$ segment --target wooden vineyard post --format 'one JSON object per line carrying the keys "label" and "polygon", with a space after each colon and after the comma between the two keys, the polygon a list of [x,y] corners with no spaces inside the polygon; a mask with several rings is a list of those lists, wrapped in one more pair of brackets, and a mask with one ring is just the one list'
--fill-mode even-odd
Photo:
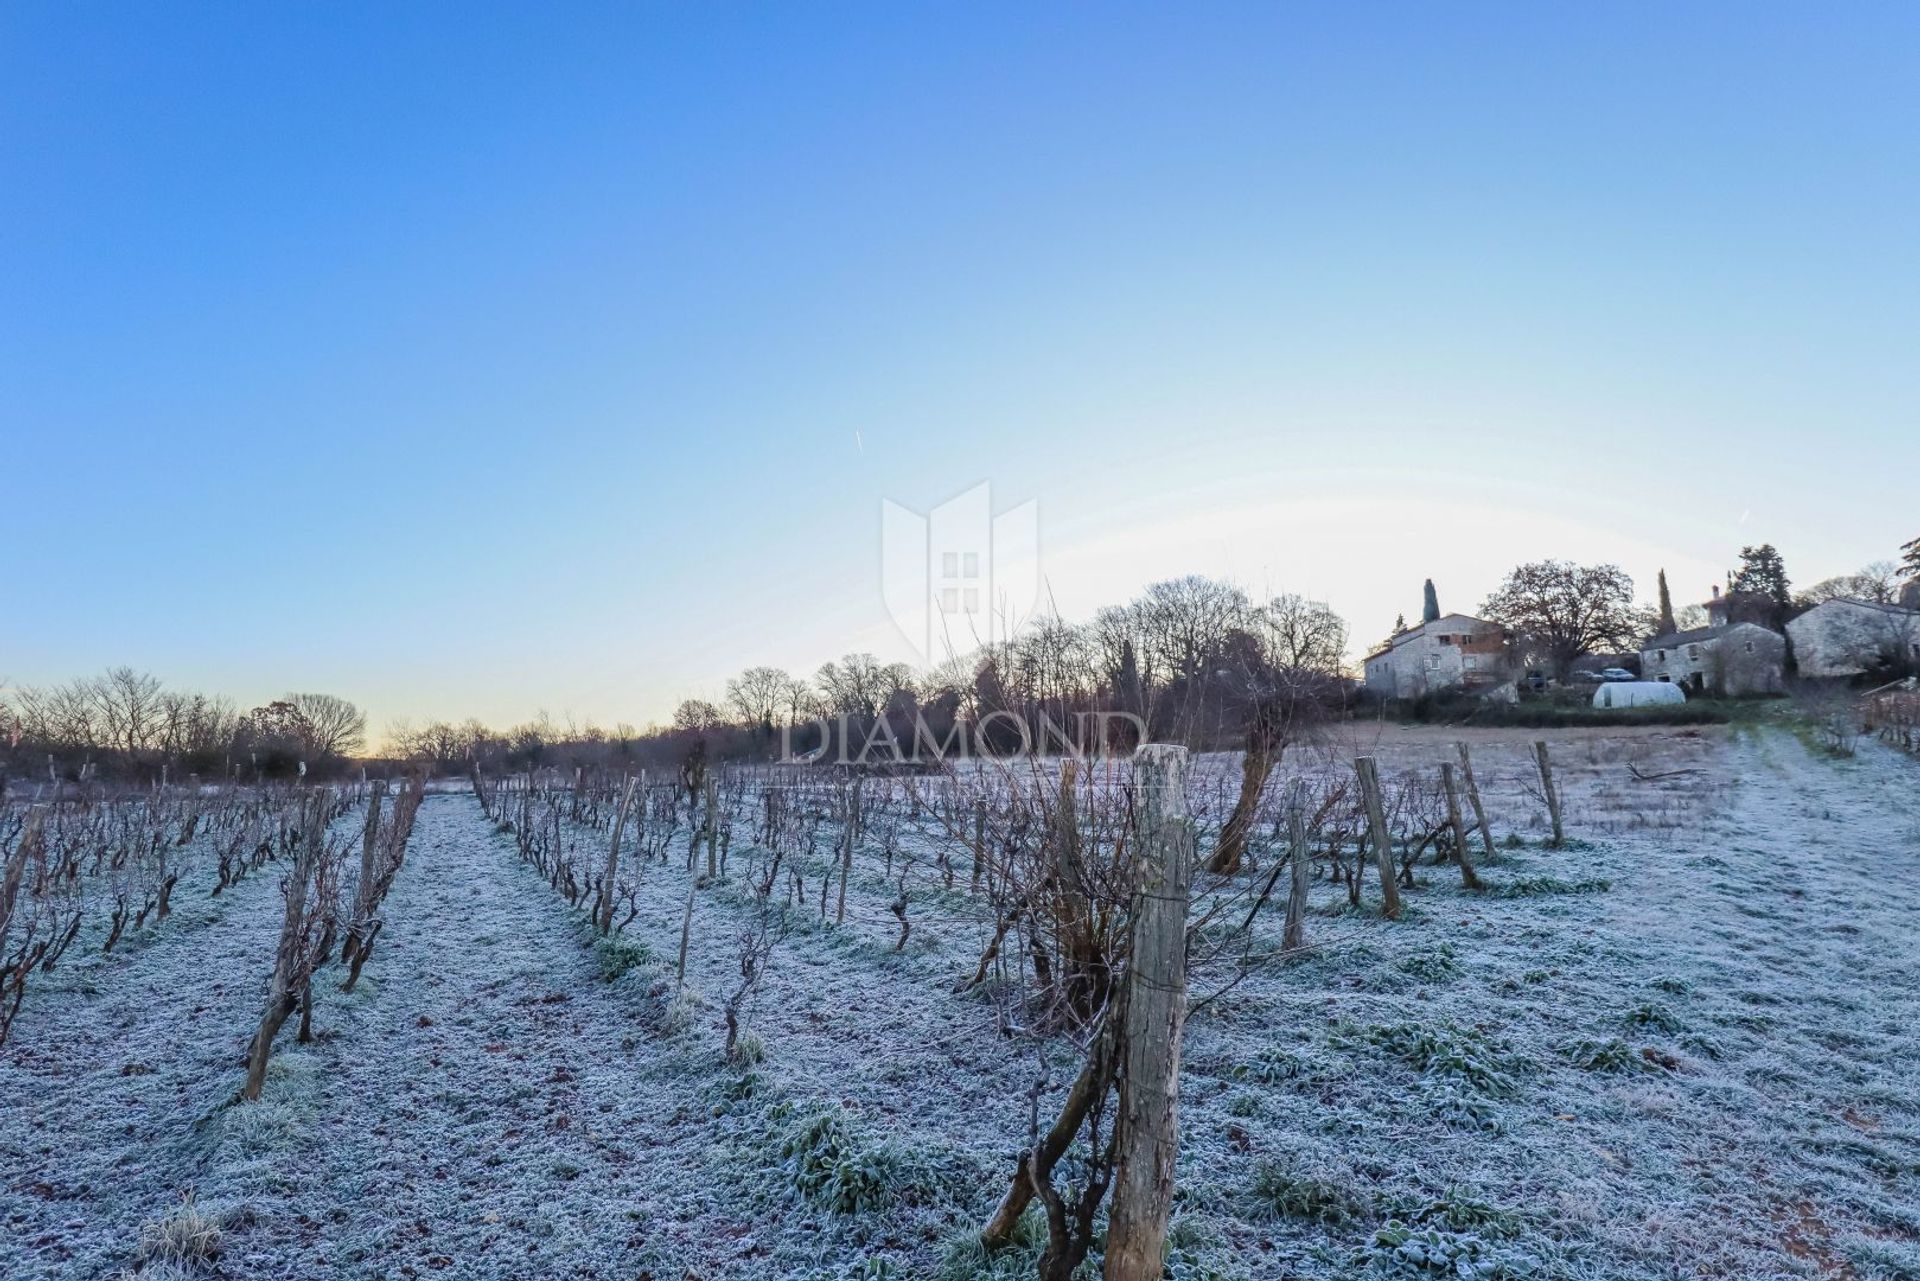
{"label": "wooden vineyard post", "polygon": [[683,913],[683,917],[676,968],[676,992],[685,991],[685,973],[689,947],[690,935],[697,884],[696,880],[690,884]]}
{"label": "wooden vineyard post", "polygon": [[709,769],[704,780],[704,793],[706,816],[706,876],[709,881],[716,880],[718,875],[718,849],[719,829],[716,784],[713,772]]}
{"label": "wooden vineyard post", "polygon": [[[850,817],[841,833],[837,860],[840,874],[835,919],[835,925],[843,924],[845,918],[847,886],[852,867],[852,857],[855,831]],[[827,884],[833,875],[830,869],[823,877],[822,913],[824,917],[824,897]]]}
{"label": "wooden vineyard post", "polygon": [[1287,810],[1291,868],[1291,882],[1286,915],[1283,948],[1288,951],[1296,951],[1305,947],[1304,918],[1307,905],[1309,881],[1308,850],[1305,811],[1305,789],[1303,781],[1295,780],[1289,790]]}
{"label": "wooden vineyard post", "polygon": [[1383,896],[1383,914],[1389,919],[1397,919],[1400,911],[1398,888],[1376,759],[1371,757],[1360,757],[1354,763],[1362,792],[1368,825],[1369,839],[1382,884]]}
{"label": "wooden vineyard post", "polygon": [[1473,770],[1469,748],[1467,742],[1461,741],[1456,744],[1465,791],[1481,835],[1484,851],[1489,862],[1497,860],[1495,846]]}
{"label": "wooden vineyard post", "polygon": [[1551,822],[1553,848],[1560,848],[1564,843],[1564,833],[1561,801],[1553,777],[1548,745],[1545,740],[1535,742],[1535,751],[1539,772],[1549,811]]}
{"label": "wooden vineyard post", "polygon": [[367,786],[368,808],[363,830],[362,851],[353,917],[348,924],[347,938],[342,950],[342,963],[351,963],[361,948],[371,941],[369,932],[374,926],[365,918],[372,913],[371,890],[379,875],[378,849],[382,804],[386,789],[386,780],[373,780]]}
{"label": "wooden vineyard post", "polygon": [[1148,745],[1135,758],[1135,858],[1137,879],[1125,995],[1123,1065],[1114,1135],[1114,1189],[1105,1257],[1104,1281],[1157,1281],[1163,1274],[1165,1237],[1173,1198],[1178,1135],[1178,1082],[1186,1001],[1186,922],[1196,837],[1186,804],[1187,749],[1169,745]]}
{"label": "wooden vineyard post", "polygon": [[974,806],[974,830],[972,876],[972,890],[976,895],[980,890],[983,868],[986,858],[986,806],[984,800],[976,800]]}
{"label": "wooden vineyard post", "polygon": [[1461,807],[1461,802],[1453,764],[1444,761],[1441,766],[1442,781],[1447,807],[1449,824],[1454,837],[1456,856],[1460,866],[1464,886],[1469,889],[1482,888],[1467,850],[1467,837]]}
{"label": "wooden vineyard post", "polygon": [[600,919],[597,923],[600,933],[611,934],[615,902],[616,880],[621,846],[625,827],[636,784],[634,776],[628,776],[624,784],[610,842],[601,897]]}

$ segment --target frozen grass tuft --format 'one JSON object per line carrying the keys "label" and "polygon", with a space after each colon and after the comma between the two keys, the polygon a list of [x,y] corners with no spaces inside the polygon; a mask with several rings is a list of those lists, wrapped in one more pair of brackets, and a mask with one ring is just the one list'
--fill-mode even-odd
{"label": "frozen grass tuft", "polygon": [[1262,1217],[1296,1219],[1336,1226],[1359,1222],[1371,1217],[1373,1210],[1372,1198],[1365,1192],[1346,1183],[1328,1170],[1306,1170],[1291,1162],[1267,1161],[1256,1167],[1250,1191]]}
{"label": "frozen grass tuft", "polygon": [[1453,1078],[1491,1097],[1509,1097],[1518,1091],[1513,1073],[1519,1062],[1501,1054],[1484,1033],[1443,1020],[1436,1023],[1399,1022],[1367,1027],[1360,1032],[1360,1039],[1405,1061],[1427,1078]]}
{"label": "frozen grass tuft", "polygon": [[1627,1042],[1619,1038],[1598,1039],[1590,1038],[1578,1038],[1561,1044],[1561,1054],[1573,1065],[1586,1071],[1612,1073],[1630,1073],[1648,1069],[1648,1061]]}
{"label": "frozen grass tuft", "polygon": [[190,1191],[180,1203],[159,1220],[143,1225],[137,1253],[143,1272],[151,1265],[160,1265],[190,1274],[195,1269],[210,1265],[220,1255],[222,1232],[218,1218],[202,1211]]}
{"label": "frozen grass tuft", "polygon": [[843,1110],[835,1106],[800,1117],[786,1130],[779,1149],[792,1184],[805,1197],[835,1214],[857,1214],[876,1210],[884,1204],[893,1172],[884,1152],[864,1142]]}
{"label": "frozen grass tuft", "polygon": [[706,1006],[706,1002],[692,988],[684,988],[679,991],[668,1006],[662,1018],[661,1031],[665,1036],[676,1036],[691,1029],[698,1023],[700,1011]]}
{"label": "frozen grass tuft", "polygon": [[731,1052],[730,1060],[733,1065],[744,1067],[756,1066],[765,1061],[766,1049],[764,1040],[756,1033],[749,1031],[740,1034],[736,1039]]}
{"label": "frozen grass tuft", "polygon": [[1506,1250],[1476,1234],[1433,1227],[1413,1226],[1394,1220],[1383,1226],[1355,1260],[1376,1275],[1415,1278],[1454,1278],[1460,1281],[1517,1281],[1537,1275],[1533,1259]]}

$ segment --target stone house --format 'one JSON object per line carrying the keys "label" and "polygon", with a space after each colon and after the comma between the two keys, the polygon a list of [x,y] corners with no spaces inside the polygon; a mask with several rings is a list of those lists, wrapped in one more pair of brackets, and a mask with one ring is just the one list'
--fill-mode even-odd
{"label": "stone house", "polygon": [[1466,615],[1449,614],[1396,634],[1364,659],[1366,689],[1382,697],[1408,699],[1451,690],[1478,693],[1488,693],[1511,680],[1506,634],[1500,625]]}
{"label": "stone house", "polygon": [[1691,692],[1730,696],[1778,693],[1783,690],[1786,639],[1779,633],[1751,622],[1716,625],[1661,635],[1647,641],[1641,652],[1642,680],[1676,683]]}
{"label": "stone house", "polygon": [[1857,676],[1887,667],[1920,666],[1920,611],[1854,599],[1838,598],[1822,602],[1787,623],[1786,630],[1792,641],[1799,675],[1816,678],[1841,678]]}

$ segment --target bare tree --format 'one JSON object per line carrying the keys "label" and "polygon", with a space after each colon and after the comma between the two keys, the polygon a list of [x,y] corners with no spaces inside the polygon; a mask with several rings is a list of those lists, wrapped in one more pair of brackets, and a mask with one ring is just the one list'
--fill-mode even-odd
{"label": "bare tree", "polygon": [[1164,662],[1172,678],[1190,680],[1207,672],[1225,647],[1231,634],[1244,627],[1252,610],[1244,592],[1230,585],[1195,574],[1153,584],[1146,589],[1141,603],[1149,644]]}
{"label": "bare tree", "polygon": [[845,654],[840,661],[824,663],[816,674],[816,683],[827,709],[833,712],[869,716],[877,715],[899,690],[912,688],[911,672],[902,664],[882,664],[872,653]]}
{"label": "bare tree", "polygon": [[91,696],[99,715],[107,744],[133,755],[157,747],[162,718],[162,687],[160,681],[149,674],[123,666],[113,668],[91,684]]}
{"label": "bare tree", "polygon": [[780,668],[761,666],[748,669],[727,683],[727,698],[744,725],[770,732],[787,716],[794,679]]}
{"label": "bare tree", "polygon": [[324,693],[293,693],[285,696],[284,701],[294,709],[303,724],[303,749],[311,760],[357,755],[365,745],[366,714],[348,700]]}
{"label": "bare tree", "polygon": [[1310,601],[1300,595],[1284,594],[1271,599],[1257,614],[1258,631],[1271,666],[1282,671],[1337,675],[1344,664],[1349,630],[1344,620],[1324,603]]}
{"label": "bare tree", "polygon": [[1879,604],[1895,604],[1899,602],[1902,576],[1900,567],[1891,561],[1879,561],[1867,565],[1856,572],[1823,580],[1809,588],[1798,598],[1797,604],[1808,607],[1833,599],[1853,599]]}
{"label": "bare tree", "polygon": [[1576,659],[1598,649],[1623,649],[1633,646],[1656,625],[1653,613],[1634,605],[1632,578],[1616,565],[1581,566],[1552,560],[1520,565],[1482,606],[1483,615],[1500,624],[1551,665],[1563,679]]}

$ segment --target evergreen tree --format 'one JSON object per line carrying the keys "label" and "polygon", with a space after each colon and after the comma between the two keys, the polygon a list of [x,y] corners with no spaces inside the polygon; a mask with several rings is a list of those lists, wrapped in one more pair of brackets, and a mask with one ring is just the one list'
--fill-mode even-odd
{"label": "evergreen tree", "polygon": [[1920,583],[1920,538],[1916,538],[1903,546],[1903,558],[1901,566],[1908,578]]}
{"label": "evergreen tree", "polygon": [[1422,618],[1423,624],[1437,621],[1440,617],[1440,613],[1435,586],[1432,579],[1425,580],[1423,592],[1423,611]]}
{"label": "evergreen tree", "polygon": [[1667,635],[1678,631],[1667,580],[1663,568],[1658,572],[1658,594],[1659,616],[1658,627],[1660,635]]}
{"label": "evergreen tree", "polygon": [[1762,599],[1768,602],[1769,624],[1777,629],[1784,625],[1792,604],[1790,585],[1781,556],[1772,544],[1742,547],[1740,554],[1741,566],[1732,577],[1729,588],[1732,593]]}

